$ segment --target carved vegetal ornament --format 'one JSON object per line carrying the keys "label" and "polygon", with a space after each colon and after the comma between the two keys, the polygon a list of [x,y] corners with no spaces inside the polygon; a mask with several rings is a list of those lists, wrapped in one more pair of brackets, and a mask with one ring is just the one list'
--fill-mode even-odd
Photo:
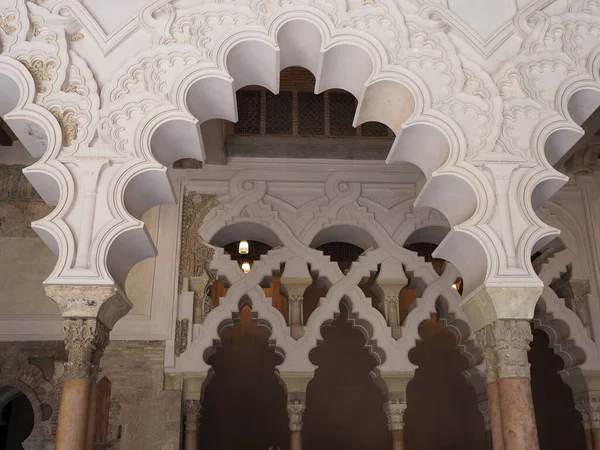
{"label": "carved vegetal ornament", "polygon": [[533,338],[529,321],[525,320],[498,320],[479,331],[477,337],[485,355],[488,367],[487,382],[493,381],[495,371],[498,378],[530,378],[530,368],[527,353],[529,349],[529,345]]}
{"label": "carved vegetal ornament", "polygon": [[53,80],[55,76],[54,70],[56,69],[56,62],[51,60],[47,61],[38,58],[30,60],[22,59],[20,61],[30,72],[35,82],[37,93],[46,93],[48,90],[46,83]]}
{"label": "carved vegetal ornament", "polygon": [[198,428],[201,415],[201,402],[197,400],[185,400],[183,408],[184,409],[185,427],[186,431],[196,431]]}
{"label": "carved vegetal ornament", "polygon": [[186,351],[188,343],[189,319],[185,318],[183,319],[179,319],[176,323],[174,351],[175,352],[175,356],[179,356]]}
{"label": "carved vegetal ornament", "polygon": [[290,431],[301,431],[303,424],[303,416],[306,406],[304,402],[299,400],[288,401],[286,409],[287,409],[289,420],[289,427]]}
{"label": "carved vegetal ornament", "polygon": [[184,278],[198,277],[205,273],[209,273],[208,266],[214,254],[214,250],[206,246],[197,232],[204,218],[212,209],[218,205],[215,195],[196,194],[195,192],[191,192],[184,196],[183,202],[182,225],[179,276],[179,289],[181,293]]}
{"label": "carved vegetal ornament", "polygon": [[389,401],[384,404],[384,411],[386,415],[388,424],[388,429],[392,431],[397,430],[402,430],[404,426],[404,413],[408,405],[405,402],[394,399]]}
{"label": "carved vegetal ornament", "polygon": [[66,365],[66,378],[78,379],[87,378],[97,378],[100,360],[109,341],[109,330],[98,320],[94,318],[77,318],[63,320],[63,329],[65,344],[69,355],[69,359]]}

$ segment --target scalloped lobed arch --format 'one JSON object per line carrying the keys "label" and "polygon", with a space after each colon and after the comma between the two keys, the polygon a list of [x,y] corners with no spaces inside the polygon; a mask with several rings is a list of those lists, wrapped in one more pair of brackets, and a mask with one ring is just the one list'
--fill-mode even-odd
{"label": "scalloped lobed arch", "polygon": [[[46,109],[34,103],[36,92],[35,81],[24,65],[13,59],[0,54],[0,111],[0,115],[34,158],[40,158],[37,162],[23,170],[25,176],[48,205],[58,207],[46,218],[55,217],[58,211],[65,208],[69,200],[65,192],[74,192],[73,180],[68,170],[60,164],[54,164],[50,161],[60,149],[62,142],[62,131],[55,117]],[[64,223],[56,224],[43,219],[32,224],[33,228],[55,255],[59,257],[55,272],[69,260],[70,256],[58,250],[67,247],[74,248],[73,236]]]}

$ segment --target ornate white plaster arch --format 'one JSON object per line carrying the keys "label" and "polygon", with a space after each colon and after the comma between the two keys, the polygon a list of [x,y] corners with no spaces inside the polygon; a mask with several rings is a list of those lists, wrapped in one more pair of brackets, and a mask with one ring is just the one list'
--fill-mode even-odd
{"label": "ornate white plaster arch", "polygon": [[[57,247],[60,262],[48,282],[78,284],[120,284],[133,263],[156,253],[138,217],[148,206],[174,200],[164,164],[180,156],[202,156],[202,146],[194,125],[211,117],[235,118],[234,90],[248,82],[258,82],[276,91],[279,69],[295,63],[306,66],[316,74],[318,90],[336,86],[351,91],[360,99],[355,124],[374,119],[387,123],[398,135],[387,162],[406,160],[418,165],[428,178],[415,203],[443,211],[453,229],[438,248],[438,255],[458,267],[465,281],[465,309],[475,318],[483,302],[494,302],[487,289],[510,285],[532,292],[510,313],[493,304],[496,316],[473,319],[476,330],[503,314],[529,319],[541,284],[528,259],[538,241],[552,238],[557,232],[536,217],[533,207],[549,197],[566,180],[549,165],[571,144],[578,125],[598,103],[598,37],[592,32],[598,23],[597,10],[580,3],[547,10],[545,1],[533,2],[524,8],[509,11],[490,40],[480,39],[452,4],[423,7],[423,2],[382,0],[375,2],[303,0],[300,4],[260,0],[231,3],[203,3],[184,10],[164,0],[149,3],[134,22],[128,21],[109,37],[87,13],[69,0],[39,5],[6,0],[0,8],[10,24],[0,32],[3,56],[22,61],[34,76],[37,92],[32,101],[55,115],[63,138],[37,170],[58,181],[57,198],[65,199],[52,215],[35,225]],[[90,35],[108,68],[98,77],[99,65],[87,64],[74,34],[79,26]],[[114,48],[134,35],[140,43],[130,61],[116,60]],[[97,203],[81,212],[81,186],[88,182],[98,187]],[[182,144],[165,153],[163,142],[176,134]],[[441,21],[430,20],[432,11],[456,26],[448,31]],[[301,47],[291,36],[300,30],[308,37]],[[54,184],[40,187],[43,197],[51,197]],[[358,60],[361,70],[331,70],[348,68]],[[72,11],[68,19],[57,13]],[[101,79],[101,97],[96,79]],[[460,249],[471,248],[469,256]]]}
{"label": "ornate white plaster arch", "polygon": [[549,336],[550,344],[553,348],[555,353],[563,358],[565,372],[578,368],[594,371],[600,369],[600,356],[596,345],[589,335],[581,321],[573,311],[565,306],[564,300],[558,297],[552,289],[545,287],[538,304],[533,322],[536,328],[541,329]]}

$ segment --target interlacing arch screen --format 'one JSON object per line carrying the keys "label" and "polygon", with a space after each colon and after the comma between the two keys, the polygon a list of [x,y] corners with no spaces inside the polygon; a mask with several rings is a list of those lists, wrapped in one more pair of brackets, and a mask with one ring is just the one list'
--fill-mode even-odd
{"label": "interlacing arch screen", "polygon": [[[240,299],[247,298],[251,301],[253,314],[269,325],[272,340],[286,356],[278,369],[283,372],[314,371],[308,355],[321,339],[320,328],[339,313],[340,301],[349,302],[356,326],[363,331],[367,347],[372,348],[381,370],[402,371],[414,368],[406,356],[415,343],[421,323],[436,313],[436,301],[443,299],[445,323],[453,330],[473,368],[480,363],[480,357],[473,349],[466,317],[458,306],[460,296],[453,286],[460,275],[450,263],[440,276],[429,262],[391,239],[390,233],[407,238],[420,226],[441,227],[447,223],[437,212],[429,210],[412,210],[410,203],[402,197],[393,199],[392,207],[382,198],[368,199],[369,179],[385,183],[394,179],[396,174],[386,169],[383,173],[371,174],[345,172],[344,176],[323,172],[320,194],[300,205],[293,199],[293,195],[306,196],[301,190],[294,189],[290,196],[281,195],[287,188],[275,171],[262,172],[243,170],[231,178],[227,191],[215,196],[200,194],[189,187],[183,203],[195,211],[202,211],[203,219],[201,223],[184,215],[184,224],[195,223],[195,231],[186,228],[183,233],[182,262],[189,260],[188,249],[197,249],[199,255],[210,255],[204,271],[195,278],[189,270],[179,303],[199,301],[186,293],[193,289],[194,279],[202,279],[205,286],[217,280],[227,288],[201,322],[188,317],[193,324],[186,349],[167,370],[179,372],[206,372],[209,368],[204,360],[204,351],[219,339],[219,329],[239,311]],[[302,301],[315,281],[327,287],[315,310],[298,322],[302,333],[295,335],[292,312],[286,318],[265,293],[264,286],[271,286],[274,278],[279,279],[279,294],[292,311],[294,301]],[[253,261],[249,273],[244,274],[239,260],[223,249],[241,240],[264,243],[269,251]],[[350,244],[364,251],[345,269],[316,248],[335,241]],[[403,322],[399,323],[400,311],[385,306],[395,301],[408,280],[405,272],[419,285],[421,294]],[[373,298],[366,298],[363,284],[370,279]],[[200,242],[190,245],[190,235],[195,235]],[[212,205],[209,212],[204,211],[203,202]],[[398,335],[392,332],[392,323],[399,329]],[[299,176],[314,177],[310,170]],[[192,315],[194,306],[183,306]],[[394,323],[390,314],[395,314],[398,320]],[[179,314],[179,321],[187,316]]]}

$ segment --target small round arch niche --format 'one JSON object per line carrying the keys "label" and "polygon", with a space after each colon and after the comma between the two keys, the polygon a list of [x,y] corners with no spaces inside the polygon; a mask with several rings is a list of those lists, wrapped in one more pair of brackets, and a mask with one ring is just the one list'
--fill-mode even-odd
{"label": "small round arch niche", "polygon": [[33,431],[35,423],[35,414],[31,402],[24,393],[17,389],[10,386],[0,387],[0,449],[15,450],[22,450],[34,447],[23,443],[29,438]]}

